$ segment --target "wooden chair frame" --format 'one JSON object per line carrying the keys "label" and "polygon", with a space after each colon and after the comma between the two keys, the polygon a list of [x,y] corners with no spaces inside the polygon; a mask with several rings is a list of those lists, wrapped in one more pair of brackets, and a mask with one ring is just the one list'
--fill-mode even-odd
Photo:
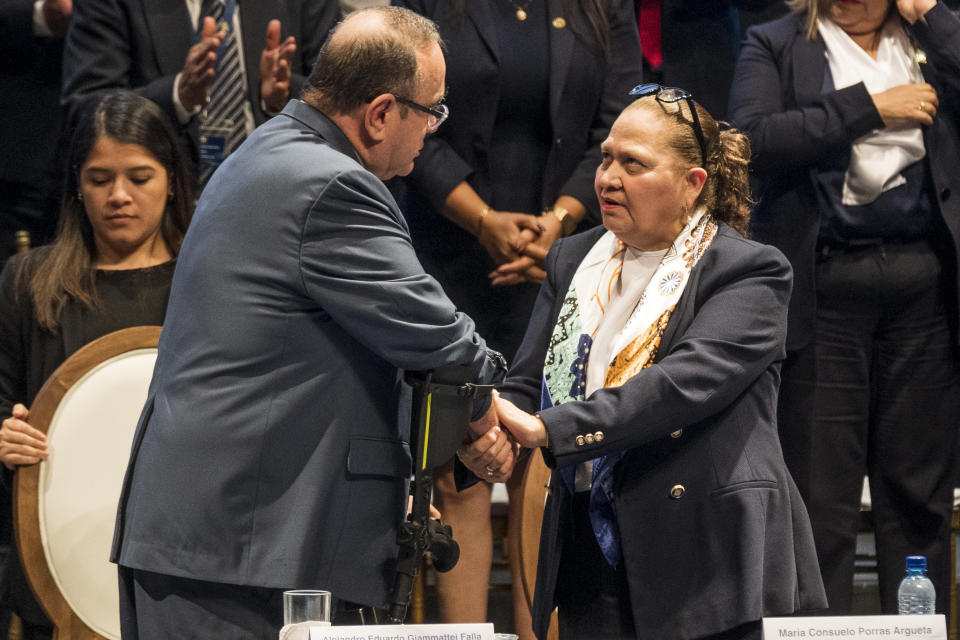
{"label": "wooden chair frame", "polygon": [[[28,581],[42,607],[55,626],[54,639],[59,640],[109,640],[88,626],[71,608],[50,569],[41,536],[39,491],[43,463],[20,467],[15,475],[14,488],[14,527],[22,565]],[[47,432],[61,402],[73,385],[96,367],[107,361],[132,351],[156,348],[162,328],[152,326],[128,328],[108,334],[81,348],[57,368],[38,393],[30,410],[30,423],[41,432]]]}
{"label": "wooden chair frame", "polygon": [[[548,494],[551,471],[546,465],[540,449],[535,449],[531,452],[521,485],[520,528],[519,540],[511,541],[511,553],[517,553],[520,560],[523,587],[528,607],[532,609],[537,571],[541,532],[546,499]],[[557,640],[558,636],[557,612],[553,612],[548,636],[548,640]]]}

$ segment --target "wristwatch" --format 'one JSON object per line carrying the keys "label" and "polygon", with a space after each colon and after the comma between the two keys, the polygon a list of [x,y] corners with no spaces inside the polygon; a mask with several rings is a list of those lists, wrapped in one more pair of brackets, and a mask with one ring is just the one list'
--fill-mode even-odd
{"label": "wristwatch", "polygon": [[542,215],[554,215],[561,224],[561,236],[564,237],[570,236],[576,228],[578,223],[576,219],[572,216],[568,210],[562,207],[554,207],[544,211]]}

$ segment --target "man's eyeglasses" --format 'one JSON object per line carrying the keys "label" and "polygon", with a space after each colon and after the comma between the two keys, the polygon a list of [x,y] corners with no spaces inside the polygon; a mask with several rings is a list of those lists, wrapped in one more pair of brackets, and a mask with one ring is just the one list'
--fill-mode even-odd
{"label": "man's eyeglasses", "polygon": [[674,103],[685,99],[692,113],[692,127],[700,147],[702,166],[706,166],[706,143],[698,115],[690,92],[678,87],[665,87],[658,84],[651,83],[638,85],[629,92],[628,96],[643,97],[655,94],[656,100],[665,103]]}
{"label": "man's eyeglasses", "polygon": [[446,119],[449,115],[449,108],[442,100],[436,104],[429,107],[421,105],[411,100],[395,95],[396,100],[400,103],[429,115],[427,125],[429,132],[435,132]]}

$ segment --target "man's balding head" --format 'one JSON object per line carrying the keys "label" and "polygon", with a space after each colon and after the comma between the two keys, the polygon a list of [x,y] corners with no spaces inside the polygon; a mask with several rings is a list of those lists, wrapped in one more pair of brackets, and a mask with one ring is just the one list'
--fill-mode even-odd
{"label": "man's balding head", "polygon": [[419,71],[417,53],[441,41],[435,23],[409,10],[397,7],[376,7],[351,13],[331,33],[322,48],[303,93],[304,99],[328,115],[344,114],[352,111],[379,95],[386,93],[402,96],[415,95]]}

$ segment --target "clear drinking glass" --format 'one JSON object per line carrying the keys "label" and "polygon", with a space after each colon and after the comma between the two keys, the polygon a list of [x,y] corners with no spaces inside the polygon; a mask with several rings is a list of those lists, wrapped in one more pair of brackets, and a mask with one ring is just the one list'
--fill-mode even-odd
{"label": "clear drinking glass", "polygon": [[279,634],[279,640],[309,640],[309,627],[314,626],[329,626],[331,622],[331,592],[321,590],[292,590],[283,592],[284,625]]}

